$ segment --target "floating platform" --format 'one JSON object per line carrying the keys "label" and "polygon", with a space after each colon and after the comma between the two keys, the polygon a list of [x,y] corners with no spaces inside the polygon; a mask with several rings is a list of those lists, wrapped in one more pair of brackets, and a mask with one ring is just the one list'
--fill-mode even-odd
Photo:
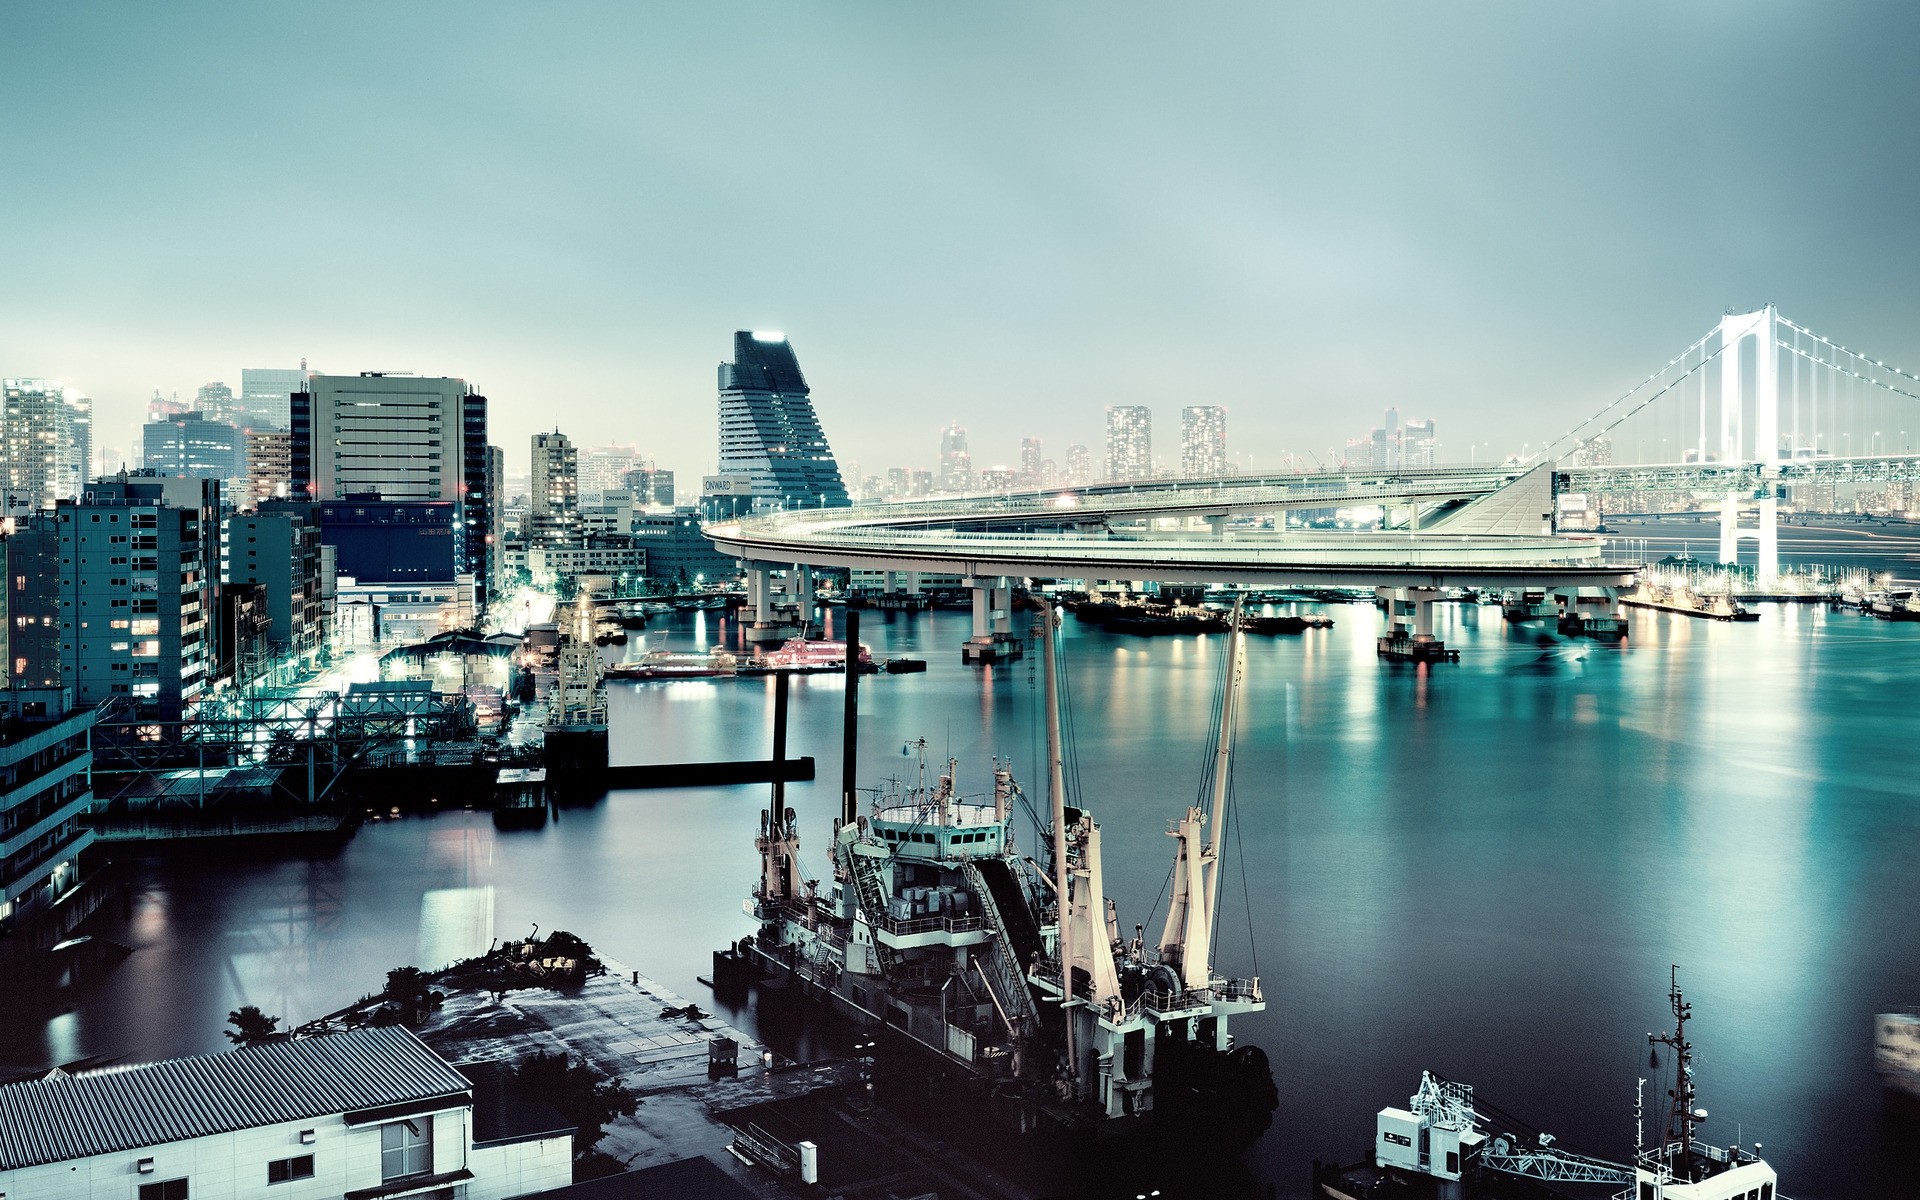
{"label": "floating platform", "polygon": [[1729,601],[1725,609],[1703,608],[1671,602],[1628,597],[1624,597],[1619,601],[1622,605],[1692,617],[1723,621],[1740,622],[1759,621],[1759,612],[1743,608]]}
{"label": "floating platform", "polygon": [[1377,656],[1392,661],[1423,663],[1460,662],[1460,650],[1450,649],[1441,641],[1429,638],[1424,639],[1405,636],[1383,635],[1376,639]]}
{"label": "floating platform", "polygon": [[962,663],[975,664],[1016,661],[1024,656],[1024,644],[1022,640],[1003,635],[995,635],[985,639],[970,639],[961,646]]}

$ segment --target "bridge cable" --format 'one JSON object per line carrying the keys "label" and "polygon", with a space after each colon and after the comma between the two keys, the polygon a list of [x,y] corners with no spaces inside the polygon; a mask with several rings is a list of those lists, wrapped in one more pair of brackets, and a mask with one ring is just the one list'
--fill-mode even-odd
{"label": "bridge cable", "polygon": [[1803,334],[1844,354],[1864,362],[1871,363],[1875,366],[1920,385],[1920,376],[1908,372],[1896,366],[1873,359],[1859,352],[1852,350],[1810,330],[1801,327],[1784,317],[1776,317],[1777,321],[1798,333]]}
{"label": "bridge cable", "polygon": [[1717,328],[1710,331],[1636,386],[1595,413],[1579,422],[1559,437],[1544,444],[1542,450],[1532,458],[1545,458],[1551,449],[1568,438],[1576,436],[1580,430],[1597,421],[1613,409],[1630,399],[1683,361],[1687,356],[1700,349],[1718,332]]}

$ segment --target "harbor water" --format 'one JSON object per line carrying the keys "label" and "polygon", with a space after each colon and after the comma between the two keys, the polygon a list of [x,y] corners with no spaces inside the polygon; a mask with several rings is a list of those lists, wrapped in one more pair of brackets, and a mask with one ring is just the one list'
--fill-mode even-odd
{"label": "harbor water", "polygon": [[[1305,1194],[1310,1160],[1363,1158],[1379,1107],[1405,1104],[1424,1067],[1461,1082],[1577,1149],[1619,1161],[1632,1153],[1636,1080],[1649,1076],[1647,1032],[1664,1027],[1670,964],[1689,995],[1708,1141],[1760,1143],[1792,1197],[1914,1195],[1911,1149],[1920,1132],[1886,1115],[1871,1064],[1871,1017],[1920,1001],[1914,869],[1920,862],[1920,761],[1911,694],[1920,630],[1812,605],[1761,605],[1762,620],[1744,626],[1636,611],[1625,646],[1564,639],[1542,623],[1510,625],[1496,606],[1441,605],[1436,633],[1463,652],[1459,664],[1383,664],[1374,653],[1382,618],[1370,604],[1324,606],[1334,629],[1250,640],[1219,956],[1232,973],[1261,976],[1269,1009],[1234,1026],[1272,1057],[1282,1104],[1249,1163],[1282,1196]],[[393,965],[441,963],[531,927],[568,929],[706,1006],[710,951],[753,930],[740,904],[755,877],[754,835],[766,787],[619,792],[529,831],[501,832],[457,795],[436,798],[441,814],[375,820],[327,851],[171,857],[126,865],[127,895],[98,930],[132,951],[46,1005],[4,1000],[0,1068],[8,1077],[62,1063],[143,1059],[223,1049],[226,1013],[245,1003],[298,1022],[378,989]],[[1225,637],[1111,635],[1067,619],[1064,628],[1074,742],[1073,797],[1102,823],[1108,893],[1118,901],[1122,929],[1158,934],[1172,847],[1165,824],[1196,798]],[[861,631],[877,656],[925,657],[928,672],[862,680],[862,783],[915,769],[905,744],[925,737],[930,761],[959,758],[963,792],[987,792],[993,755],[1006,756],[1042,808],[1036,658],[984,669],[960,665],[966,613],[866,614]],[[772,731],[772,683],[763,679],[611,685],[612,748],[616,763],[765,756]],[[816,756],[820,777],[786,789],[803,831],[803,866],[816,878],[839,787],[840,679],[795,679],[790,752]],[[726,635],[720,613],[675,617],[670,644],[688,648]],[[1649,1135],[1665,1099],[1648,1084]]]}

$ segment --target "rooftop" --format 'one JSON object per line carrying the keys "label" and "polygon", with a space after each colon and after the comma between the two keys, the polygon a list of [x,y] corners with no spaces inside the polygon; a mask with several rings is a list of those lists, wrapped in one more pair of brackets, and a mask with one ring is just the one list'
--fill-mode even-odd
{"label": "rooftop", "polygon": [[135,1149],[266,1125],[444,1099],[451,1105],[467,1103],[473,1085],[410,1032],[400,1026],[357,1030],[206,1055],[74,1075],[57,1075],[0,1087],[0,1171]]}

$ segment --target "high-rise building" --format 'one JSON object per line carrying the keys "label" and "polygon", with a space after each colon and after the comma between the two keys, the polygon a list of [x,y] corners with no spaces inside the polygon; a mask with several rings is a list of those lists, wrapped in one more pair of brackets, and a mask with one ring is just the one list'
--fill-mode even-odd
{"label": "high-rise building", "polygon": [[244,454],[248,483],[245,495],[234,498],[239,504],[257,506],[261,501],[293,499],[292,476],[292,435],[284,431],[269,429],[257,430],[249,429],[244,432]]}
{"label": "high-rise building", "polygon": [[[295,496],[324,502],[376,496],[387,503],[449,503],[457,506],[453,551],[457,572],[474,576],[477,603],[484,604],[493,548],[487,492],[487,399],[461,379],[364,373],[358,376],[309,375],[305,389],[291,397],[292,469]],[[405,523],[407,515],[389,514]]]}
{"label": "high-rise building", "polygon": [[9,785],[0,795],[0,830],[6,830],[10,853],[0,857],[0,929],[16,940],[33,928],[40,946],[55,943],[92,909],[86,898],[68,899],[82,881],[82,853],[96,838],[86,818],[92,803],[90,731],[97,713],[90,707],[74,708],[64,688],[17,689],[0,694],[0,771]]}
{"label": "high-rise building", "polygon": [[1121,405],[1106,407],[1106,428],[1107,480],[1113,483],[1152,478],[1151,431],[1151,410],[1145,405]]}
{"label": "high-rise building", "polygon": [[577,451],[569,439],[557,430],[551,433],[535,433],[531,440],[532,487],[528,515],[527,538],[530,546],[567,544],[579,537],[579,492]]}
{"label": "high-rise building", "polygon": [[233,390],[223,382],[214,381],[202,385],[198,388],[194,407],[205,419],[232,423],[238,410]]}
{"label": "high-rise building", "polygon": [[578,498],[581,503],[600,503],[605,492],[624,489],[626,475],[642,465],[640,452],[637,446],[611,445],[587,448],[578,454]]}
{"label": "high-rise building", "polygon": [[490,444],[486,448],[486,468],[484,486],[484,505],[487,517],[486,549],[484,569],[488,576],[485,586],[488,594],[499,594],[505,587],[504,559],[500,548],[505,535],[505,453],[502,447]]}
{"label": "high-rise building", "polygon": [[1402,426],[1400,454],[1402,465],[1409,468],[1430,468],[1436,465],[1437,445],[1437,436],[1435,420],[1429,418],[1422,420],[1409,420]]}
{"label": "high-rise building", "polygon": [[1222,406],[1185,406],[1182,415],[1182,476],[1189,478],[1214,478],[1227,474],[1226,441],[1226,408]]}
{"label": "high-rise building", "polygon": [[[75,495],[82,466],[75,440],[74,412],[63,385],[45,379],[8,379],[2,384],[4,409],[0,416],[0,484],[5,488],[6,515],[17,515],[26,510],[49,507],[58,499]],[[90,402],[87,411],[90,426]]]}
{"label": "high-rise building", "polygon": [[54,516],[60,545],[41,570],[54,578],[55,617],[59,626],[62,685],[72,690],[76,704],[96,704],[116,695],[129,699],[138,714],[160,720],[178,720],[209,686],[209,618],[216,602],[220,556],[220,484],[215,481],[124,475],[91,482],[81,497],[60,499]]}
{"label": "high-rise building", "polygon": [[851,503],[836,463],[817,418],[793,348],[782,333],[738,331],[735,336],[733,361],[719,366],[719,475],[751,479],[755,503],[763,508],[845,506]]}
{"label": "high-rise building", "polygon": [[[168,419],[151,421],[142,427],[143,445],[142,463],[147,470],[169,477],[215,479],[236,490],[247,478],[241,432],[230,424],[209,418],[196,411]],[[235,490],[235,499],[244,503],[244,498]]]}
{"label": "high-rise building", "polygon": [[1042,451],[1042,440],[1036,437],[1027,437],[1021,439],[1019,465],[1016,483],[1021,488],[1037,488],[1043,486],[1042,471],[1042,464],[1045,460]]}
{"label": "high-rise building", "polygon": [[307,370],[303,359],[300,369],[248,368],[242,370],[242,386],[234,421],[246,428],[284,430],[289,428],[291,396],[306,389]]}
{"label": "high-rise building", "polygon": [[1093,483],[1092,464],[1090,450],[1085,444],[1069,444],[1065,457],[1064,485],[1070,487],[1083,487]]}
{"label": "high-rise building", "polygon": [[166,396],[156,388],[147,406],[147,417],[148,421],[163,420],[193,411],[193,405],[179,401],[177,392]]}
{"label": "high-rise building", "polygon": [[92,427],[93,419],[93,402],[89,396],[68,388],[66,394],[68,413],[69,437],[66,447],[66,461],[62,463],[62,473],[70,479],[68,494],[77,496],[94,476]]}
{"label": "high-rise building", "polygon": [[940,492],[959,494],[969,491],[972,486],[972,472],[966,429],[954,422],[942,432],[938,483]]}

